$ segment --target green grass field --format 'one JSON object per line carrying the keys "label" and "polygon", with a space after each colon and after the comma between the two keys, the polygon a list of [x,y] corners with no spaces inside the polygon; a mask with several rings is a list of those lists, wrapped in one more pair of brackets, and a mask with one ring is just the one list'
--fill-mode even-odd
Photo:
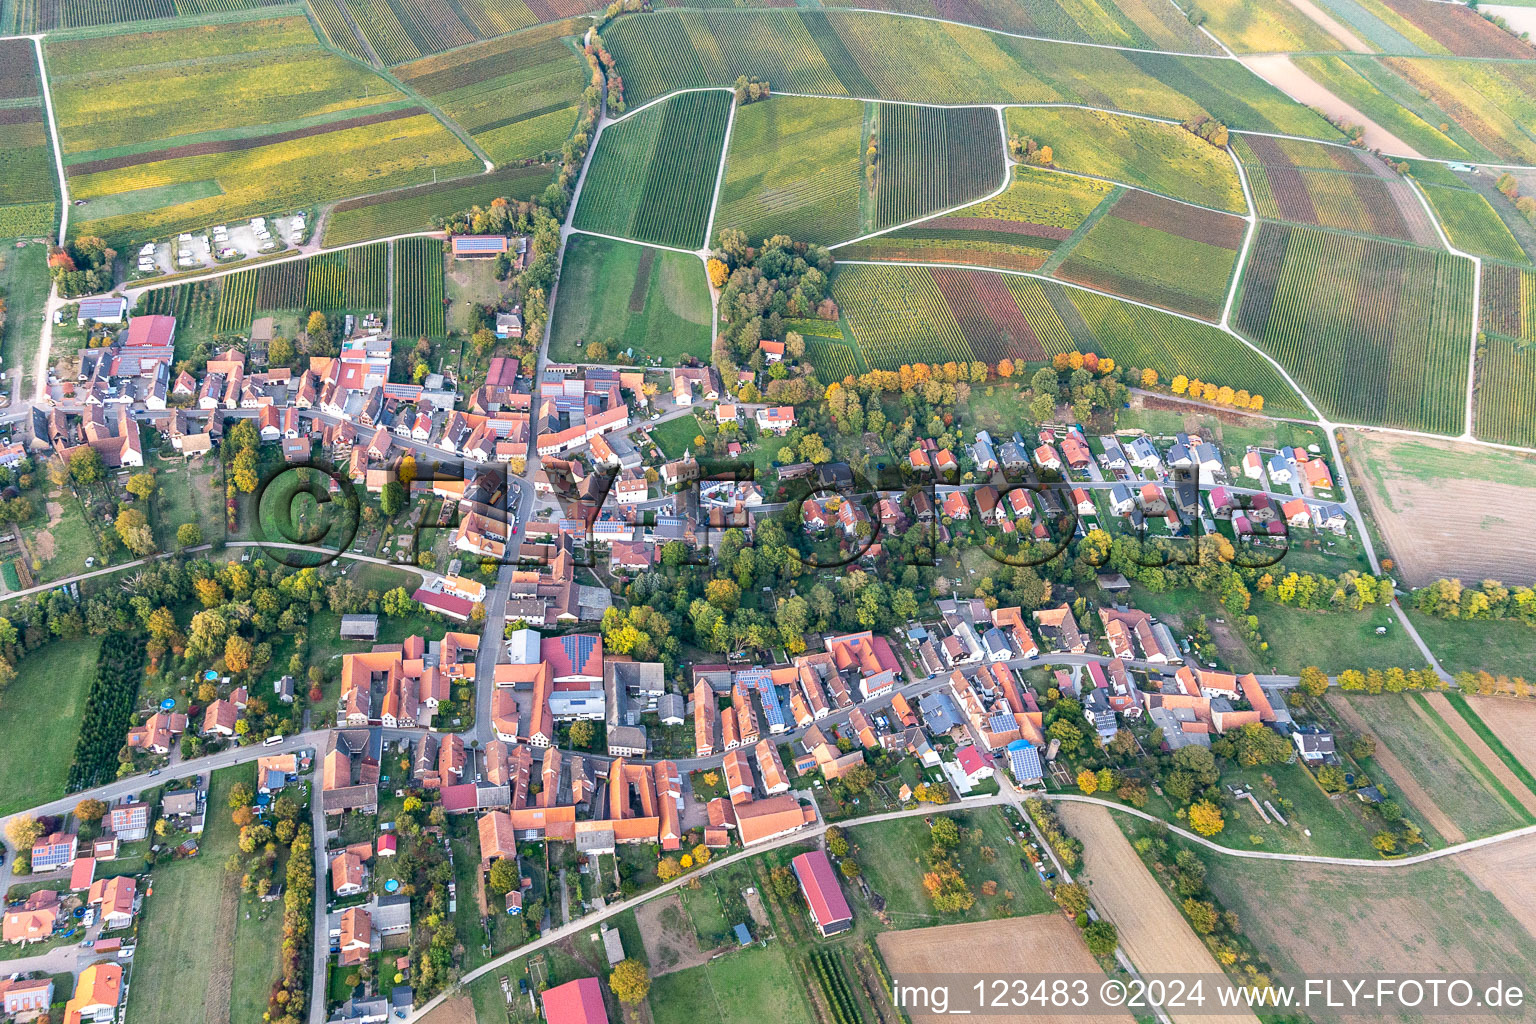
{"label": "green grass field", "polygon": [[1423,189],[1454,247],[1475,255],[1520,263],[1530,262],[1528,257],[1487,199],[1477,192],[1463,188],[1451,188],[1435,184],[1421,184]]}
{"label": "green grass field", "polygon": [[1332,694],[1328,700],[1346,700],[1366,720],[1378,742],[1392,752],[1435,803],[1470,839],[1528,825],[1530,817],[1478,760],[1465,748],[1433,710],[1423,706],[1421,698],[1407,693],[1376,696]]}
{"label": "green grass field", "polygon": [[0,297],[4,298],[7,308],[0,349],[5,367],[21,367],[29,386],[35,375],[36,357],[40,341],[46,303],[51,283],[47,267],[47,245],[29,244],[21,248],[9,246],[0,251]]}
{"label": "green grass field", "polygon": [[1478,970],[1492,962],[1527,976],[1534,969],[1528,933],[1496,896],[1477,884],[1451,859],[1394,870],[1364,870],[1320,865],[1266,862],[1227,857],[1190,846],[1207,865],[1206,883],[1224,906],[1238,914],[1243,935],[1272,966],[1272,973],[1299,976],[1331,972],[1344,963],[1359,971],[1390,971],[1412,962],[1421,971]]}
{"label": "green grass field", "polygon": [[1010,108],[1007,112],[1008,132],[1052,148],[1054,167],[1139,187],[1188,202],[1237,213],[1245,212],[1243,192],[1231,159],[1226,153],[1176,125],[1075,108]]}
{"label": "green grass field", "polygon": [[748,1024],[753,1021],[770,1020],[787,1024],[814,1024],[817,1018],[805,996],[803,982],[791,968],[782,944],[776,943],[766,947],[754,946],[728,954],[707,964],[663,976],[652,981],[649,1003],[655,1024],[691,1024],[703,1018],[723,1024]]}
{"label": "green grass field", "polygon": [[502,169],[490,174],[449,182],[419,186],[364,199],[343,201],[333,208],[326,222],[324,245],[333,246],[435,227],[434,220],[475,205],[486,206],[494,199],[527,200],[540,194],[553,179],[554,169],[552,165],[537,164]]}
{"label": "green grass field", "polygon": [[717,214],[718,227],[742,229],[752,244],[779,232],[800,241],[833,244],[860,234],[860,205],[863,182],[862,129],[865,103],[782,96],[740,107],[732,130]]}
{"label": "green grass field", "polygon": [[[977,900],[969,912],[946,914],[935,912],[920,882],[931,843],[929,827],[918,817],[891,820],[864,826],[850,826],[848,833],[870,886],[886,900],[885,911],[895,928],[921,927],[1002,916],[1022,916],[1049,911],[1053,905],[1031,868],[1024,866],[1021,848],[1008,842],[1010,830],[999,809],[991,808],[945,815],[955,818],[964,833],[980,828],[984,835],[979,843],[965,838],[956,851],[956,859]],[[986,881],[996,881],[998,888],[995,896],[985,896],[980,889]]]}
{"label": "green grass field", "polygon": [[[280,978],[278,958],[282,943],[283,901],[264,903],[256,894],[240,894],[238,902],[233,954],[233,977],[230,993],[230,1024],[263,1024],[272,984]],[[253,764],[241,767],[233,777],[234,781],[244,781],[254,786],[256,774]],[[227,815],[227,809],[221,804],[214,812]]]}
{"label": "green grass field", "polygon": [[[138,924],[139,938],[128,1008],[134,1019],[149,1024],[179,1024],[189,1019],[207,1019],[212,1008],[228,999],[233,974],[239,879],[227,877],[223,863],[236,848],[237,828],[231,823],[226,797],[233,783],[249,774],[250,768],[235,768],[214,772],[209,792],[207,821],[198,856],[165,864],[155,870],[154,896],[147,898]],[[268,946],[269,965],[276,959]]]}
{"label": "green grass field", "polygon": [[550,356],[557,360],[584,362],[588,344],[611,340],[609,359],[631,350],[637,363],[653,358],[669,366],[686,354],[708,359],[711,314],[708,282],[701,261],[689,255],[579,234],[569,241],[556,302]]}
{"label": "green grass field", "polygon": [[85,710],[85,697],[95,673],[100,639],[57,640],[19,660],[16,677],[0,702],[0,735],[7,738],[0,746],[0,814],[7,814],[63,796],[80,722]]}
{"label": "green grass field", "polygon": [[1204,112],[1233,127],[1338,139],[1341,135],[1315,113],[1291,101],[1232,61],[1096,49],[998,35],[981,30],[871,13],[800,10],[743,11],[663,11],[620,19],[603,32],[605,42],[618,61],[628,103],[641,103],[679,88],[730,85],[741,75],[755,75],[772,83],[776,91],[952,104],[1000,103],[1079,103],[1182,120]]}
{"label": "green grass field", "polygon": [[1410,612],[1412,623],[1445,669],[1453,674],[1464,671],[1487,671],[1495,675],[1523,676],[1529,680],[1536,679],[1536,630],[1515,620],[1451,620]]}
{"label": "green grass field", "polygon": [[576,228],[690,250],[704,246],[732,98],[723,91],[689,93],[675,97],[605,128],[593,155],[576,209]]}

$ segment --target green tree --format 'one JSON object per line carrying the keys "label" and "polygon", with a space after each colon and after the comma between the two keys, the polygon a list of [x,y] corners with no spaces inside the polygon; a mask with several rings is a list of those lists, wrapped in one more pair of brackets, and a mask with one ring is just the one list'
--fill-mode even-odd
{"label": "green tree", "polygon": [[1329,685],[1329,679],[1326,672],[1315,666],[1307,666],[1301,669],[1298,686],[1303,692],[1314,698],[1319,697],[1327,692]]}
{"label": "green tree", "polygon": [[105,467],[100,454],[94,448],[87,446],[80,446],[69,457],[69,474],[79,484],[87,485],[102,481],[105,477]]}
{"label": "green tree", "polygon": [[1097,956],[1107,957],[1113,954],[1118,943],[1118,937],[1116,928],[1110,921],[1100,920],[1089,924],[1084,932],[1085,941],[1090,952]]}
{"label": "green tree", "polygon": [[179,525],[177,529],[176,538],[178,545],[185,548],[198,545],[204,540],[201,528],[198,523],[188,522]]}
{"label": "green tree", "polygon": [[383,512],[391,517],[399,513],[405,507],[405,490],[397,480],[391,480],[384,485],[380,498],[380,505]]}
{"label": "green tree", "polygon": [[1090,901],[1086,887],[1076,882],[1059,884],[1053,892],[1055,899],[1065,912],[1074,918],[1088,909]]}
{"label": "green tree", "polygon": [[958,845],[961,839],[959,827],[952,817],[941,816],[934,819],[931,829],[931,837],[935,845],[942,849],[949,849]]}
{"label": "green tree", "polygon": [[594,740],[596,731],[594,723],[587,719],[579,719],[571,723],[569,735],[570,742],[573,746],[584,749],[590,747]]}
{"label": "green tree", "polygon": [[519,887],[520,879],[518,867],[515,859],[503,857],[494,861],[489,869],[488,882],[491,891],[497,895],[502,896]]}
{"label": "green tree", "polygon": [[148,472],[131,474],[125,486],[128,491],[141,499],[149,497],[155,490],[156,484],[154,475]]}

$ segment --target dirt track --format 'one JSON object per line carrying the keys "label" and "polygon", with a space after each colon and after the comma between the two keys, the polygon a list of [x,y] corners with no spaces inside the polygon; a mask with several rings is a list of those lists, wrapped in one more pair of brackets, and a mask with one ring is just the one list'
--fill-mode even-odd
{"label": "dirt track", "polygon": [[1332,117],[1363,127],[1365,142],[1372,148],[1380,149],[1392,155],[1416,158],[1422,156],[1414,148],[1367,117],[1363,113],[1305,74],[1284,54],[1239,57],[1240,62],[1261,78],[1301,103],[1318,108]]}
{"label": "dirt track", "polygon": [[[876,941],[893,979],[962,971],[1000,977],[1021,974],[1095,975],[1101,972],[1074,925],[1058,913],[881,933]],[[1031,1013],[1027,1019],[1033,1024],[1124,1024],[1132,1019],[1127,1015],[1063,1015]],[[1016,1024],[1025,1019],[1017,1015],[967,1015],[964,1019],[979,1024]],[[912,1024],[937,1024],[954,1018],[931,1013],[908,1012]],[[963,966],[957,965],[957,950],[966,950]]]}
{"label": "dirt track", "polygon": [[1509,791],[1527,811],[1536,814],[1536,794],[1531,791],[1460,715],[1443,694],[1432,693],[1425,696],[1426,702],[1430,705],[1482,763]]}
{"label": "dirt track", "polygon": [[[1068,830],[1084,842],[1084,872],[1091,884],[1090,892],[1098,909],[1117,926],[1122,947],[1138,970],[1152,974],[1222,974],[1220,967],[1150,873],[1104,807],[1090,804],[1066,803],[1056,807]],[[1172,1015],[1175,1024],[1257,1024],[1253,1014]]]}
{"label": "dirt track", "polygon": [[[1465,841],[1467,836],[1439,807],[1396,756],[1384,744],[1378,743],[1373,758],[1390,775],[1389,786],[1395,786],[1408,801],[1450,845]],[[1350,728],[1357,732],[1374,734],[1371,726],[1345,698],[1329,699],[1329,705]]]}

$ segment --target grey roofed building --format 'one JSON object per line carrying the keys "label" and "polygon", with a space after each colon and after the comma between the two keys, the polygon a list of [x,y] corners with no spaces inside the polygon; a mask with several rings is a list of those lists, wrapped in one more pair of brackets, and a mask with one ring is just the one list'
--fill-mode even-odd
{"label": "grey roofed building", "polygon": [[1106,691],[1095,686],[1086,693],[1083,700],[1084,714],[1088,722],[1093,725],[1101,739],[1107,742],[1119,731],[1115,713],[1110,705]]}
{"label": "grey roofed building", "polygon": [[681,694],[673,693],[667,693],[660,697],[657,705],[660,721],[666,725],[681,725],[686,716],[686,700]]}
{"label": "grey roofed building", "polygon": [[994,626],[984,633],[982,639],[989,658],[993,660],[1005,660],[1012,657],[1013,651],[1011,644],[1006,634],[1000,629]]}
{"label": "grey roofed building", "polygon": [[577,586],[577,602],[579,618],[584,621],[600,621],[612,603],[612,594],[607,588],[582,585]]}
{"label": "grey roofed building", "polygon": [[1298,729],[1292,733],[1292,739],[1303,760],[1311,762],[1326,760],[1335,757],[1335,739],[1332,733],[1314,727],[1304,729]]}
{"label": "grey roofed building", "polygon": [[339,634],[342,639],[354,640],[373,641],[377,639],[378,629],[378,616],[373,614],[344,614],[341,620]]}
{"label": "grey roofed building", "polygon": [[617,725],[607,727],[606,734],[608,753],[615,756],[642,756],[648,751],[648,736],[644,726]]}
{"label": "grey roofed building", "polygon": [[1204,731],[1194,732],[1186,732],[1182,726],[1187,722],[1192,723],[1198,720],[1193,710],[1188,708],[1170,708],[1158,703],[1150,707],[1148,714],[1155,726],[1163,731],[1164,741],[1170,750],[1176,750],[1182,747],[1195,745],[1209,747],[1210,743],[1209,733]]}
{"label": "grey roofed building", "polygon": [[600,826],[595,828],[584,828],[575,832],[574,839],[576,853],[583,855],[593,852],[608,852],[614,849],[615,841],[613,829],[609,826],[605,828]]}
{"label": "grey roofed building", "polygon": [[408,1018],[414,1001],[414,991],[412,987],[404,985],[397,985],[392,988],[390,994],[390,1001],[391,1011],[398,1020]]}
{"label": "grey roofed building", "polygon": [[376,897],[371,913],[374,928],[382,935],[387,935],[408,932],[411,926],[411,916],[410,897],[401,895],[384,895]]}
{"label": "grey roofed building", "polygon": [[292,703],[295,698],[295,681],[293,675],[285,675],[273,683],[274,693],[282,703]]}
{"label": "grey roofed building", "polygon": [[1038,783],[1043,777],[1043,770],[1038,749],[1027,740],[1019,739],[1010,743],[1006,749],[1010,769],[1016,781],[1022,784]]}
{"label": "grey roofed building", "polygon": [[620,933],[617,928],[607,927],[602,932],[603,943],[606,957],[610,967],[625,959],[625,953]]}
{"label": "grey roofed building", "polygon": [[1164,623],[1156,622],[1152,624],[1152,631],[1160,649],[1167,657],[1170,662],[1176,663],[1182,661],[1181,649],[1169,627]]}
{"label": "grey roofed building", "polygon": [[361,999],[353,997],[339,1007],[329,1019],[329,1024],[381,1024],[389,1018],[389,1002],[383,995]]}
{"label": "grey roofed building", "polygon": [[930,732],[943,733],[964,725],[964,719],[952,696],[948,692],[938,691],[920,697],[919,706],[924,723]]}

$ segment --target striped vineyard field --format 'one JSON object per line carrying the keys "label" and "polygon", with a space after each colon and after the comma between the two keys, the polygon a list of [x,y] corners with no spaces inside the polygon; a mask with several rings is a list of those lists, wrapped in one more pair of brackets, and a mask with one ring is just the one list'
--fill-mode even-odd
{"label": "striped vineyard field", "polygon": [[215,328],[215,334],[245,333],[250,327],[254,316],[258,279],[263,270],[250,268],[228,276],[223,279]]}
{"label": "striped vineyard field", "polygon": [[806,360],[812,367],[818,380],[829,384],[861,373],[862,369],[857,350],[841,341],[817,336],[806,336],[805,341]]}
{"label": "striped vineyard field", "polygon": [[332,45],[359,61],[368,62],[369,58],[366,48],[351,27],[341,6],[341,0],[310,0],[310,7],[326,38]]}
{"label": "striped vineyard field", "polygon": [[1475,415],[1475,435],[1484,440],[1527,447],[1536,447],[1536,346],[1500,337],[1489,337],[1480,348],[1477,363],[1478,381]]}
{"label": "striped vineyard field", "polygon": [[1472,262],[1447,253],[1265,221],[1255,238],[1235,325],[1282,365],[1330,419],[1454,434],[1462,430],[1473,312]]}
{"label": "striped vineyard field", "polygon": [[547,163],[507,168],[461,180],[428,184],[385,194],[344,201],[333,207],[326,223],[324,245],[334,246],[432,228],[434,219],[448,212],[466,209],[473,205],[488,206],[493,199],[528,200],[542,192],[553,178],[555,167]]}
{"label": "striped vineyard field", "polygon": [[690,250],[703,247],[733,97],[725,91],[680,94],[605,129],[592,158],[576,211],[575,227],[588,231]]}
{"label": "striped vineyard field", "polygon": [[431,238],[407,238],[395,241],[394,331],[397,337],[411,339],[423,337],[442,338],[446,336],[444,301],[444,267],[442,241]]}
{"label": "striped vineyard field", "polygon": [[1484,262],[1482,277],[1480,329],[1528,343],[1536,342],[1536,273],[1508,265]]}
{"label": "striped vineyard field", "polygon": [[256,9],[279,4],[284,0],[10,0],[0,6],[0,33],[27,34],[67,28],[74,28]]}
{"label": "striped vineyard field", "polygon": [[135,308],[135,315],[154,314],[175,316],[178,327],[178,337],[214,333],[220,304],[220,281],[215,280],[180,284],[151,290],[141,296]]}
{"label": "striped vineyard field", "polygon": [[970,362],[977,358],[927,267],[844,265],[835,270],[832,295],[841,309],[866,363],[873,369],[892,370],[916,363]]}
{"label": "striped vineyard field", "polygon": [[403,63],[421,57],[424,53],[413,40],[398,16],[386,0],[344,0],[348,12],[359,30],[382,61],[387,64]]}
{"label": "striped vineyard field", "polygon": [[1063,289],[1063,296],[1070,301],[1095,339],[1092,347],[1099,355],[1113,357],[1120,366],[1155,369],[1165,382],[1181,374],[1264,397],[1264,409],[1279,415],[1312,418],[1307,406],[1273,366],[1238,340],[1215,326],[1157,311],[1093,292],[1076,289]]}
{"label": "striped vineyard field", "polygon": [[1040,362],[1046,358],[1044,347],[1035,336],[1033,328],[1013,297],[1002,275],[976,270],[953,268],[931,268],[930,273],[978,359],[994,365],[1004,359]]}
{"label": "striped vineyard field", "polygon": [[979,199],[999,187],[1006,167],[997,112],[989,108],[941,108],[882,103],[878,115],[879,158],[876,175],[875,230],[882,229]]}
{"label": "striped vineyard field", "polygon": [[304,307],[310,311],[383,310],[387,301],[387,243],[377,243],[336,252],[322,254],[303,262],[307,267]]}

